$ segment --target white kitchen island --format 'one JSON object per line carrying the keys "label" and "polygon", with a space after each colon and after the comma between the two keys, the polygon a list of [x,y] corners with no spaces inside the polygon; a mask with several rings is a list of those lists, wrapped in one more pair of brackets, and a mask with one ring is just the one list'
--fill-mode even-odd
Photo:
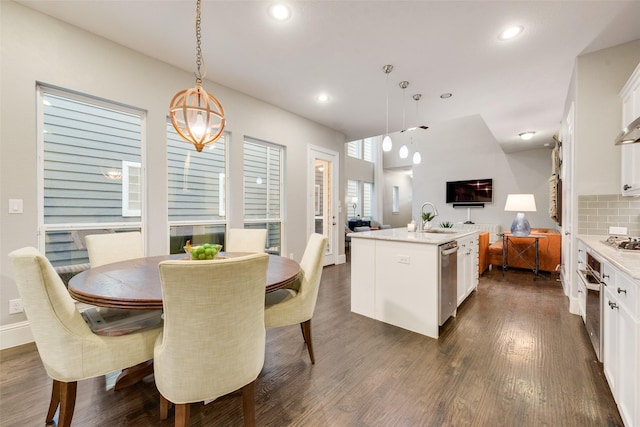
{"label": "white kitchen island", "polygon": [[[351,233],[351,311],[356,313],[434,338],[439,337],[439,298],[440,246],[453,241],[465,241],[469,247],[475,241],[475,258],[477,263],[477,230],[455,230],[446,229],[441,232],[410,232],[403,228]],[[474,280],[473,290],[477,286],[478,274],[458,278],[458,288],[470,289],[469,284],[460,280]]]}

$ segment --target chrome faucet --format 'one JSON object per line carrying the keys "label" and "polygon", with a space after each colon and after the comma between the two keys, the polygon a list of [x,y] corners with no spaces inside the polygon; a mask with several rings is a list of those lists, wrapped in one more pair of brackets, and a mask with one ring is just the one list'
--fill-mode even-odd
{"label": "chrome faucet", "polygon": [[426,221],[422,220],[422,214],[425,214],[424,209],[427,205],[431,206],[433,211],[434,217],[435,219],[435,216],[438,216],[438,211],[434,204],[430,202],[426,202],[422,204],[421,209],[421,224],[424,224],[425,222]]}

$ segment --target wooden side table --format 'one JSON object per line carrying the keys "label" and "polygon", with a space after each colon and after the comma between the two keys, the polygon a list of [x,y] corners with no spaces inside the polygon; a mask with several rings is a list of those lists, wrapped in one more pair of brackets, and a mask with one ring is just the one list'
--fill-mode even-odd
{"label": "wooden side table", "polygon": [[[508,269],[509,255],[509,248],[510,242],[520,239],[534,239],[531,243],[520,249],[512,248],[517,251],[518,251],[512,259],[517,259],[519,258],[531,266],[536,278],[539,276],[539,240],[548,238],[548,236],[540,234],[531,234],[527,236],[516,236],[509,233],[501,233],[502,240],[502,264],[503,272]],[[533,247],[535,252],[533,265],[531,265],[529,260],[525,256],[526,252]]]}

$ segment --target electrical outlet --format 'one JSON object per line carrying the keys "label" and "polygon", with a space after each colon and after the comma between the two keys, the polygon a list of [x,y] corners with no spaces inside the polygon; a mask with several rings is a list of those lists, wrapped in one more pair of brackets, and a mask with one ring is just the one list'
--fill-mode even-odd
{"label": "electrical outlet", "polygon": [[24,311],[22,301],[21,299],[12,299],[14,300],[9,300],[9,314],[14,314],[21,313]]}
{"label": "electrical outlet", "polygon": [[406,255],[398,255],[397,262],[403,264],[410,264],[410,256]]}

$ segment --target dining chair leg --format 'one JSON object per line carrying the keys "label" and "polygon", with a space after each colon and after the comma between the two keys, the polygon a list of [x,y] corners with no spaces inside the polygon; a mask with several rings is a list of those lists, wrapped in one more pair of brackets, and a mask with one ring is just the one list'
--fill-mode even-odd
{"label": "dining chair leg", "polygon": [[160,420],[165,420],[168,418],[168,414],[170,406],[170,402],[161,394],[160,395]]}
{"label": "dining chair leg", "polygon": [[250,383],[246,385],[242,388],[243,414],[245,427],[255,427],[255,380]]}
{"label": "dining chair leg", "polygon": [[184,404],[175,404],[175,427],[188,427],[189,423],[190,415],[190,403]]}
{"label": "dining chair leg", "polygon": [[60,407],[58,427],[70,427],[75,406],[77,387],[77,382],[60,382]]}
{"label": "dining chair leg", "polygon": [[53,423],[54,418],[55,414],[60,402],[60,382],[56,380],[53,380],[52,387],[51,398],[49,408],[46,417],[45,421],[47,425]]}
{"label": "dining chair leg", "polygon": [[315,359],[313,349],[311,333],[311,319],[301,323],[301,325],[304,339],[306,343],[312,364],[315,364]]}
{"label": "dining chair leg", "polygon": [[307,342],[305,332],[303,323],[300,323],[301,330],[305,343]]}

